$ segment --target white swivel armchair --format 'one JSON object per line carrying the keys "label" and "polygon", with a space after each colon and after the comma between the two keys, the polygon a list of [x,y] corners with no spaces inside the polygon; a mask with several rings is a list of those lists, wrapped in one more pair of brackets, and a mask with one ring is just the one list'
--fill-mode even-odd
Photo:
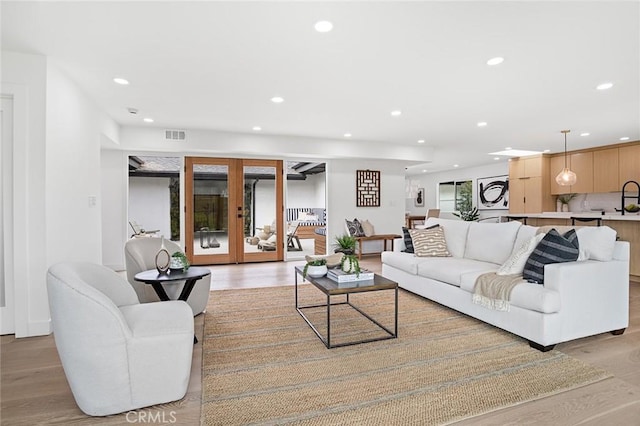
{"label": "white swivel armchair", "polygon": [[[134,289],[141,303],[155,302],[160,300],[151,285],[145,284],[134,280],[135,275],[140,272],[156,268],[155,261],[155,257],[160,249],[161,243],[161,238],[134,238],[126,242],[125,247],[125,261],[127,277],[129,282]],[[187,301],[193,312],[193,315],[197,315],[205,311],[208,301],[210,289],[211,276],[209,275],[197,281]],[[164,285],[165,290],[170,299],[178,299],[184,285],[184,281],[177,281],[173,283]],[[173,242],[165,239],[164,244],[169,253],[172,254],[178,251],[182,252],[180,246]]]}
{"label": "white swivel armchair", "polygon": [[115,272],[104,266],[81,262],[54,264],[47,273],[47,286],[55,343],[68,381],[77,404],[84,413],[93,416],[103,416],[182,399],[186,393],[191,369],[194,332],[193,314],[184,301],[170,301],[140,305],[135,292],[127,282]]}

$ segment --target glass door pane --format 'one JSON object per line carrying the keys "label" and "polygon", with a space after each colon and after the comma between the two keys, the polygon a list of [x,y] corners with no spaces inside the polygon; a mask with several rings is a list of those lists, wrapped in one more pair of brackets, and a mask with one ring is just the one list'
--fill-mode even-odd
{"label": "glass door pane", "polygon": [[243,220],[242,233],[243,261],[265,261],[282,259],[283,253],[282,226],[282,215],[277,213],[282,211],[282,161],[256,160],[243,160]]}
{"label": "glass door pane", "polygon": [[236,225],[232,210],[235,200],[233,187],[234,181],[235,160],[229,159],[201,158],[186,157],[185,161],[186,167],[185,185],[186,207],[186,242],[187,254],[193,264],[205,264],[232,263],[236,261],[235,251],[236,243],[234,239]]}

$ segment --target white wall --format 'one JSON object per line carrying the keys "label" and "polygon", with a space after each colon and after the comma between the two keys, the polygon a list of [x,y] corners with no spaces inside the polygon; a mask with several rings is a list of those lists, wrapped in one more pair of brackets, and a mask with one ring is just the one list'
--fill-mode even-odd
{"label": "white wall", "polygon": [[306,180],[287,180],[287,191],[286,208],[325,208],[325,182],[326,176],[324,172],[320,174],[312,175],[308,176]]}
{"label": "white wall", "polygon": [[[14,232],[18,236],[14,250],[16,329],[16,337],[32,336],[51,333],[46,285],[46,271],[51,264],[64,260],[85,260],[101,263],[100,147],[102,134],[118,141],[118,125],[98,109],[55,65],[42,56],[2,51],[2,91],[22,90],[26,99],[16,99],[14,123],[17,137],[14,143],[14,192]],[[89,196],[96,197],[96,206],[89,206]]]}
{"label": "white wall", "polygon": [[102,238],[102,264],[118,271],[125,269],[124,254],[124,244],[132,232],[128,224],[126,198],[122,196],[128,185],[127,166],[128,157],[126,153],[117,150],[101,149],[101,188]]}
{"label": "white wall", "polygon": [[[405,162],[377,160],[332,160],[327,163],[327,186],[328,190],[327,217],[327,246],[332,244],[335,236],[344,234],[344,220],[356,218],[369,220],[374,226],[376,234],[401,234],[401,229],[404,225],[405,203],[404,197],[405,177]],[[381,171],[381,207],[356,207],[356,170],[377,170]],[[374,251],[374,247],[368,249]]]}
{"label": "white wall", "polygon": [[[170,208],[170,178],[158,177],[139,177],[135,176],[129,178],[129,188],[128,221],[136,221],[144,230],[159,230],[156,236],[163,236],[167,239],[171,239]],[[130,234],[134,231],[129,227]]]}
{"label": "white wall", "polygon": [[[472,180],[473,188],[473,205],[477,207],[477,178],[508,175],[508,162],[501,160],[493,164],[470,168],[459,169],[438,173],[406,176],[406,184],[425,188],[425,203],[424,207],[415,207],[413,198],[405,198],[405,205],[406,211],[413,215],[421,215],[425,214],[427,209],[432,208],[438,208],[438,186],[440,182],[470,180]],[[503,215],[508,213],[508,210],[480,210],[480,217],[483,218]],[[448,213],[441,213],[441,217],[456,218]]]}

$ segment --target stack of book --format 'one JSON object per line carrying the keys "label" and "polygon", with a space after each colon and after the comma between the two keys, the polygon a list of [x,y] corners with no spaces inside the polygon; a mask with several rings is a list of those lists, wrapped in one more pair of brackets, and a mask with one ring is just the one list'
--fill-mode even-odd
{"label": "stack of book", "polygon": [[373,280],[374,278],[374,273],[368,270],[362,269],[359,274],[351,273],[347,273],[338,268],[334,269],[329,269],[327,275],[328,278],[339,283],[343,283],[360,281]]}

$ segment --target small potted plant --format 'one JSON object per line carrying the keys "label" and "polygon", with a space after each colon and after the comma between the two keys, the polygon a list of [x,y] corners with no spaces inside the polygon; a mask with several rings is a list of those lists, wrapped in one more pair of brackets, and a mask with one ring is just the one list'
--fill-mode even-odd
{"label": "small potted plant", "polygon": [[304,279],[308,275],[311,277],[321,277],[327,274],[328,270],[326,265],[327,263],[326,259],[316,259],[307,262],[304,267],[302,275]]}
{"label": "small potted plant", "polygon": [[568,205],[571,200],[576,197],[576,193],[570,193],[566,194],[563,194],[558,196],[558,200],[561,204],[561,211],[563,212],[567,212],[570,210],[569,209]]}
{"label": "small potted plant", "polygon": [[185,272],[190,268],[190,264],[185,254],[179,251],[176,252],[171,255],[170,270],[177,270],[182,269],[183,272]]}
{"label": "small potted plant", "polygon": [[333,245],[335,253],[341,252],[347,255],[353,255],[355,252],[355,246],[357,241],[355,237],[347,234],[343,234],[345,235],[336,236],[334,245]]}
{"label": "small potted plant", "polygon": [[359,276],[361,269],[359,263],[358,257],[354,254],[350,254],[344,256],[341,261],[340,268],[346,273],[352,274],[354,273]]}

